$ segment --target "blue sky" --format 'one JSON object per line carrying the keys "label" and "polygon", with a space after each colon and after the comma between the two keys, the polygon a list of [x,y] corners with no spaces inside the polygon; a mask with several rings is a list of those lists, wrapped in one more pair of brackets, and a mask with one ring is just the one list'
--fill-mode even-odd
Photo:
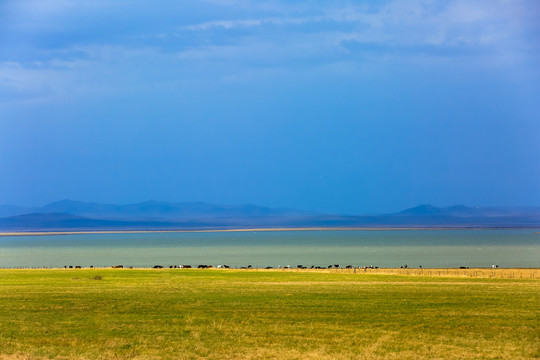
{"label": "blue sky", "polygon": [[0,3],[0,203],[39,205],[63,198],[122,204],[147,200],[194,201],[235,204],[247,203],[353,214],[396,211],[423,203],[439,205],[504,206],[540,205],[540,5],[537,0],[375,1],[238,1],[225,0],[152,2],[136,0],[5,0]]}

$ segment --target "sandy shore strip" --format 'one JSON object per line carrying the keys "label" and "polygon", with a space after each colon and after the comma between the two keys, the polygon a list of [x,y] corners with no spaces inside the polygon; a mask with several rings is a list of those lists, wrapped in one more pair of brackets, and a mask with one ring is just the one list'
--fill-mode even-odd
{"label": "sandy shore strip", "polygon": [[[109,230],[87,231],[37,231],[15,232],[0,232],[0,236],[37,236],[60,235],[102,234],[129,234],[162,233],[204,233],[227,232],[267,232],[290,231],[366,231],[389,230],[412,230],[411,228],[353,228],[346,227],[340,228],[310,227],[304,228],[245,228],[223,229],[202,229],[180,230]],[[413,230],[423,230],[421,228]],[[443,231],[443,228],[438,229]]]}
{"label": "sandy shore strip", "polygon": [[507,228],[493,227],[298,227],[296,228],[243,228],[221,229],[201,229],[179,230],[117,230],[75,231],[22,231],[0,232],[0,236],[39,236],[62,235],[102,234],[134,234],[157,233],[197,233],[236,232],[272,232],[295,231],[407,231],[430,230],[532,230],[529,228],[517,228],[511,227]]}

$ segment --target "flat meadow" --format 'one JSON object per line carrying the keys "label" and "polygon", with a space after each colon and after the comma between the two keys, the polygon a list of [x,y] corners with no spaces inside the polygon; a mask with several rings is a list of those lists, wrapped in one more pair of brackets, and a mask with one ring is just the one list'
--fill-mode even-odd
{"label": "flat meadow", "polygon": [[529,275],[509,279],[492,277],[423,276],[356,272],[189,269],[82,269],[0,270],[0,359],[325,359],[540,359],[540,280]]}

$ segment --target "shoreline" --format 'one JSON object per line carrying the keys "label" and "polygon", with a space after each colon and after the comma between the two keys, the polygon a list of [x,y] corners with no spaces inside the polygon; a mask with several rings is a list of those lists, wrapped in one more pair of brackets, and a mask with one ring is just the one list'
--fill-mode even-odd
{"label": "shoreline", "polygon": [[448,278],[491,279],[501,279],[524,281],[540,281],[540,268],[536,267],[491,268],[487,267],[453,268],[446,267],[442,268],[373,268],[365,267],[343,268],[327,268],[317,269],[305,268],[301,269],[295,268],[219,268],[215,267],[211,268],[177,268],[123,267],[119,268],[111,267],[106,267],[58,268],[54,267],[36,268],[21,268],[0,268],[0,274],[4,272],[60,272],[68,272],[74,274],[87,274],[99,276],[100,281],[103,276],[117,271],[126,272],[135,271],[154,272],[156,271],[171,274],[178,272],[203,272],[207,271],[228,272],[240,273],[245,272],[264,272],[295,273],[339,274],[343,275],[348,274],[353,276],[362,275],[383,275],[413,277]]}
{"label": "shoreline", "polygon": [[308,267],[304,268],[290,267],[291,268],[281,267],[253,267],[249,268],[243,267],[229,267],[229,268],[213,266],[205,268],[191,267],[192,268],[180,267],[174,267],[164,266],[160,268],[155,268],[151,266],[127,266],[117,267],[113,266],[100,266],[62,267],[49,267],[45,266],[41,267],[0,267],[0,271],[7,270],[64,270],[69,271],[92,270],[140,270],[163,271],[230,271],[274,271],[297,272],[354,272],[354,270],[364,270],[374,272],[394,271],[397,272],[432,271],[457,271],[468,272],[480,270],[499,271],[522,270],[540,270],[540,267],[501,267],[493,268],[488,266],[484,267],[477,266],[464,268],[458,267],[409,267],[405,268],[395,267],[372,267],[354,266],[351,268],[344,267],[334,268],[312,268]]}
{"label": "shoreline", "polygon": [[296,231],[402,231],[451,230],[529,230],[537,232],[538,228],[518,227],[307,227],[285,228],[280,227],[278,228],[243,228],[221,229],[202,229],[180,230],[100,230],[62,231],[12,231],[0,232],[0,237],[13,236],[41,236],[64,235],[104,234],[124,234],[169,233],[206,233],[229,232],[273,232]]}

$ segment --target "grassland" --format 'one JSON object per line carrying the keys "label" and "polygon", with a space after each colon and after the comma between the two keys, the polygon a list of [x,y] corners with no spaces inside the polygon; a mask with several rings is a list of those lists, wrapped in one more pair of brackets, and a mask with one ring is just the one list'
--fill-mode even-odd
{"label": "grassland", "polygon": [[72,269],[50,270],[0,270],[0,359],[337,359],[540,359],[540,280],[525,277],[512,279],[392,275],[388,274],[297,271],[188,270]]}

